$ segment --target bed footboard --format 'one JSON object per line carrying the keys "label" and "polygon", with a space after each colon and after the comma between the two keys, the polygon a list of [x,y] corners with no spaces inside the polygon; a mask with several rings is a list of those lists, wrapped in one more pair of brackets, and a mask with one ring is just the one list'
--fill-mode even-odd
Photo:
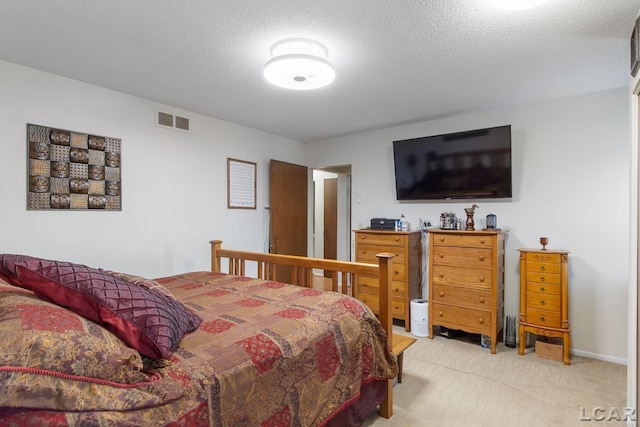
{"label": "bed footboard", "polygon": [[[386,331],[389,347],[393,341],[392,337],[391,272],[393,255],[388,253],[381,253],[377,255],[378,265],[372,264],[277,254],[222,249],[222,240],[211,240],[211,265],[212,271],[221,272],[221,259],[228,259],[228,269],[227,273],[235,275],[245,275],[247,262],[255,263],[258,278],[272,280],[278,280],[276,274],[276,266],[281,266],[289,268],[291,272],[291,284],[300,286],[311,287],[313,278],[313,270],[317,269],[331,273],[332,287],[334,291],[355,297],[358,290],[358,276],[378,277],[380,294],[379,320]],[[380,406],[380,415],[386,418],[391,418],[393,405],[392,392],[393,380],[389,380],[387,386],[387,396]]]}

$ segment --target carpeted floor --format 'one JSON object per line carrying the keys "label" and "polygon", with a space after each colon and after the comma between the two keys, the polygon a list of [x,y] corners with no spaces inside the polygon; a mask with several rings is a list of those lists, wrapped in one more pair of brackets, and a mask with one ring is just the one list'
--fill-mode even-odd
{"label": "carpeted floor", "polygon": [[[446,339],[438,336],[433,339],[421,338],[404,352],[403,383],[394,385],[394,415],[388,421],[373,413],[363,424],[367,427],[410,427],[414,426],[457,427],[479,426],[494,427],[607,426],[611,425],[624,426],[624,422],[614,420],[625,417],[626,397],[626,366],[572,355],[571,366],[537,357],[533,348],[527,348],[524,356],[519,356],[517,349],[508,348],[499,342],[496,355],[467,339]],[[403,329],[394,325],[394,333],[407,334]]]}

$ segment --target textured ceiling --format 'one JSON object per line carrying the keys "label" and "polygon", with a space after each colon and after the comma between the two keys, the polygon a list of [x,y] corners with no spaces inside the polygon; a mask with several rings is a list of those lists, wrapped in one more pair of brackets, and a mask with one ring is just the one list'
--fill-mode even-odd
{"label": "textured ceiling", "polygon": [[[640,5],[640,0],[552,0],[534,9],[519,12],[500,10],[488,0],[187,0],[172,1],[158,0],[0,0],[0,59],[19,64],[302,141],[308,141],[481,110],[603,90],[628,85],[629,65],[629,36]],[[326,44],[338,77],[332,85],[316,91],[289,91],[270,86],[261,75],[272,43],[287,37],[309,37]]]}

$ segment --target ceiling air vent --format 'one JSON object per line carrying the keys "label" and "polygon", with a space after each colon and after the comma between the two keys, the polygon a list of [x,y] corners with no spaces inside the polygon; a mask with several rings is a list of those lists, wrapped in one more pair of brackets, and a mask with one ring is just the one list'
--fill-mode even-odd
{"label": "ceiling air vent", "polygon": [[187,118],[173,115],[165,112],[157,111],[156,118],[156,125],[160,127],[170,128],[175,130],[182,131],[190,132],[190,120]]}

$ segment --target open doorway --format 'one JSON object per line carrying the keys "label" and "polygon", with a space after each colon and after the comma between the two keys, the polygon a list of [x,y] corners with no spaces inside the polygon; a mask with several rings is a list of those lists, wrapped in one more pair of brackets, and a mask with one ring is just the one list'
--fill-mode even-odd
{"label": "open doorway", "polygon": [[[349,261],[351,258],[351,165],[342,165],[313,170],[313,257],[321,258],[332,257],[335,253],[335,259]],[[324,218],[328,215],[335,215],[335,218]],[[331,248],[325,248],[327,244],[336,246]],[[335,209],[331,206],[335,204]]]}

